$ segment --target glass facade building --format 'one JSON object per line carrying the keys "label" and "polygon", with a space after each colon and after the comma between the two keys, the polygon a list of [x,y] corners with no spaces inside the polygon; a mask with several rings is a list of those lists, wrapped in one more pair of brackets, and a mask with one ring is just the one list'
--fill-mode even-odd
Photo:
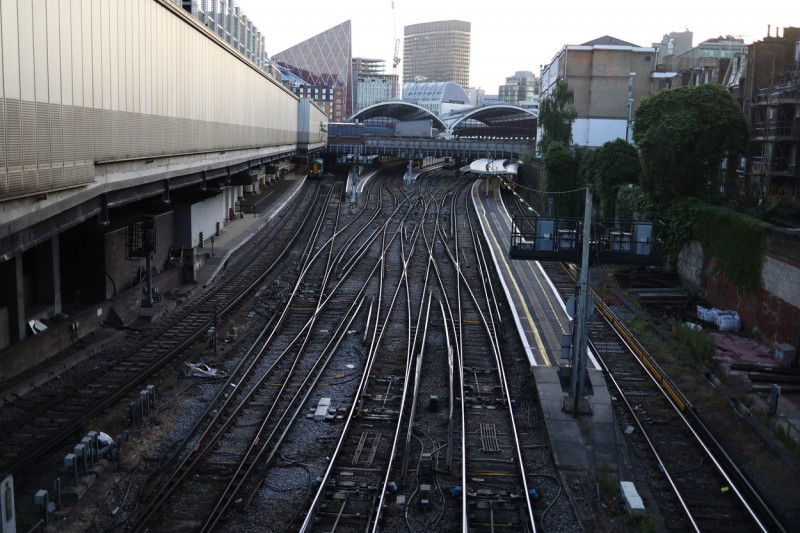
{"label": "glass facade building", "polygon": [[513,76],[507,77],[504,85],[499,86],[498,100],[504,102],[522,107],[527,109],[531,109],[538,113],[538,79],[531,71],[517,71]]}
{"label": "glass facade building", "polygon": [[355,113],[374,104],[388,101],[398,96],[397,75],[385,73],[385,61],[379,59],[353,58],[353,79],[354,95],[353,112]]}
{"label": "glass facade building", "polygon": [[310,85],[319,88],[320,92],[325,88],[342,87],[344,94],[344,107],[342,116],[336,116],[335,112],[331,118],[337,121],[352,115],[352,48],[351,21],[348,20],[273,56],[273,61],[286,68]]}
{"label": "glass facade building", "polygon": [[437,82],[453,81],[465,88],[469,87],[469,75],[471,36],[471,22],[449,20],[415,24],[404,27],[403,83],[424,81]]}
{"label": "glass facade building", "polygon": [[220,37],[259,68],[269,74],[274,75],[268,60],[264,45],[264,36],[243,11],[235,4],[234,0],[171,0],[182,8]]}

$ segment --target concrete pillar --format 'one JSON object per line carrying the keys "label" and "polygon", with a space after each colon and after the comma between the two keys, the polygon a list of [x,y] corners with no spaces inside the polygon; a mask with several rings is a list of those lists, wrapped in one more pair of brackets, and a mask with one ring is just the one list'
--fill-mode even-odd
{"label": "concrete pillar", "polygon": [[53,262],[52,270],[53,280],[53,299],[54,313],[58,314],[62,312],[62,304],[60,278],[60,244],[59,237],[57,234],[51,241],[52,256]]}
{"label": "concrete pillar", "polygon": [[24,282],[23,269],[23,259],[22,254],[19,254],[14,257],[15,265],[16,292],[17,308],[18,334],[19,340],[21,341],[25,339],[27,335],[26,335],[25,302]]}

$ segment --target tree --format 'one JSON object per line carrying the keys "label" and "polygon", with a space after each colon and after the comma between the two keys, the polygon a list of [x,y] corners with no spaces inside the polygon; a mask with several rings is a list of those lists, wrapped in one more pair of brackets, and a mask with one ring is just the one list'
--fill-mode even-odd
{"label": "tree", "polygon": [[[542,161],[543,176],[542,187],[546,193],[558,193],[575,190],[583,186],[578,181],[578,173],[579,161],[574,152],[566,145],[559,141],[551,142],[547,151],[543,156]],[[553,216],[580,216],[583,204],[575,200],[576,197],[582,199],[582,195],[545,194],[548,197],[552,197],[554,201],[554,207]]]}
{"label": "tree", "polygon": [[649,96],[640,102],[634,116],[633,139],[640,151],[642,166],[641,182],[644,191],[656,201],[679,195],[693,196],[706,200],[713,200],[717,195],[721,161],[727,157],[729,161],[738,160],[738,155],[744,151],[748,136],[748,123],[740,107],[724,87],[714,84],[691,86],[665,90]]}
{"label": "tree", "polygon": [[636,148],[622,138],[618,138],[613,141],[606,142],[600,147],[593,151],[590,166],[588,179],[594,184],[601,207],[603,217],[610,218],[615,217],[617,195],[621,186],[626,188],[631,184],[638,185],[641,166]]}
{"label": "tree", "polygon": [[546,154],[552,142],[559,142],[566,146],[570,145],[572,141],[572,125],[577,116],[577,112],[572,105],[574,98],[574,93],[564,80],[558,80],[552,93],[540,101],[538,122],[542,130],[542,136],[539,142],[539,153]]}

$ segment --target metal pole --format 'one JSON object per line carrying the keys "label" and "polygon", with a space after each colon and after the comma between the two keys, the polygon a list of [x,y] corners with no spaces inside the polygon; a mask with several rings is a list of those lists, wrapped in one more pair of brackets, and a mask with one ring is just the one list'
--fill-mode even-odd
{"label": "metal pole", "polygon": [[626,134],[626,142],[629,142],[629,134],[631,121],[633,98],[632,90],[633,88],[633,80],[636,73],[631,71],[629,74],[629,86],[628,90],[627,111]]}
{"label": "metal pole", "polygon": [[357,201],[357,172],[355,164],[350,171],[350,176],[352,189],[351,194],[351,204],[355,205]]}
{"label": "metal pole", "polygon": [[153,307],[153,294],[152,287],[153,289],[152,278],[152,253],[148,251],[146,258],[146,267],[147,271],[146,275],[147,285],[147,307]]}
{"label": "metal pole", "polygon": [[584,392],[587,345],[586,311],[587,307],[588,293],[589,261],[592,207],[592,188],[587,186],[583,231],[583,240],[581,269],[579,281],[579,290],[577,310],[577,322],[578,326],[577,335],[578,342],[573,346],[577,351],[574,358],[573,373],[571,381],[571,391],[574,395],[574,416],[578,416],[579,401]]}

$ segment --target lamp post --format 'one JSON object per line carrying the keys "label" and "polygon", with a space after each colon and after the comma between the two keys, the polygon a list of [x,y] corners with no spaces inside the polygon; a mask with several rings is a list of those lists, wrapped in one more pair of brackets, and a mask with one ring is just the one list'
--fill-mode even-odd
{"label": "lamp post", "polygon": [[573,364],[570,379],[570,393],[573,397],[573,414],[577,418],[579,414],[579,408],[580,398],[584,395],[586,367],[587,343],[587,319],[589,264],[589,260],[591,233],[592,203],[593,191],[591,186],[586,188],[583,230],[583,237],[580,274],[579,279],[579,288],[576,301],[576,310],[572,321],[576,325],[572,357]]}
{"label": "lamp post", "polygon": [[629,75],[628,98],[627,101],[627,111],[626,134],[626,142],[630,142],[629,138],[631,119],[633,99],[632,88],[633,90],[633,81],[636,74],[635,72],[630,72]]}

